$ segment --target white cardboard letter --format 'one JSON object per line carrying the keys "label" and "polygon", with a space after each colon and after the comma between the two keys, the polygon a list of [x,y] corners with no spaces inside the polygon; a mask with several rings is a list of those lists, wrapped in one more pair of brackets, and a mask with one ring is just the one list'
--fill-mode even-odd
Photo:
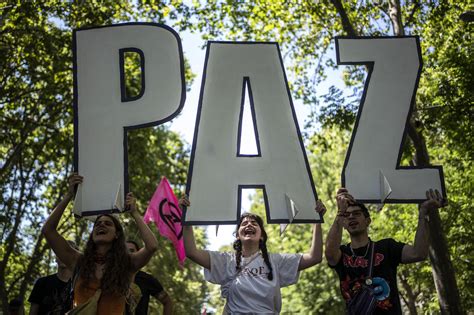
{"label": "white cardboard letter", "polygon": [[[160,124],[171,119],[178,114],[184,104],[185,96],[184,65],[180,37],[168,26],[150,23],[129,23],[95,28],[75,30],[74,34],[75,150],[75,169],[84,176],[80,214],[85,216],[114,211],[117,206],[116,196],[123,198],[128,190],[128,175],[126,133],[128,129],[147,127]],[[123,60],[125,51],[139,52],[141,59],[142,86],[140,95],[130,99],[124,95]]]}
{"label": "white cardboard letter", "polygon": [[442,169],[441,165],[427,168],[400,167],[401,151],[406,133],[405,128],[410,117],[421,70],[421,57],[418,37],[386,38],[336,38],[336,45],[338,64],[364,64],[368,66],[369,71],[350,144],[342,173],[342,183],[359,201],[373,203],[416,203],[426,200],[425,191],[431,188],[439,190],[446,198]]}
{"label": "white cardboard letter", "polygon": [[[268,223],[296,223],[321,222],[321,217],[314,211],[317,197],[297,122],[278,45],[274,43],[258,43],[210,42],[208,44],[192,152],[187,188],[192,206],[185,214],[185,223],[190,224],[235,224],[240,214],[240,200],[241,190],[245,188],[263,188]],[[254,155],[239,155],[241,115],[246,88],[247,88],[253,115],[258,154]],[[287,196],[299,207],[290,212],[287,208]],[[295,218],[291,218],[289,213],[297,213]]]}

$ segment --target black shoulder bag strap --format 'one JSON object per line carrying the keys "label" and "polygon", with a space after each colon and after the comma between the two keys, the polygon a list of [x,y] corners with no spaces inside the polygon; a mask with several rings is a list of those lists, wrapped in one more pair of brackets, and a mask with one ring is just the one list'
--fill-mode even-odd
{"label": "black shoulder bag strap", "polygon": [[371,250],[369,267],[368,274],[367,278],[366,278],[365,282],[367,285],[371,285],[372,284],[372,280],[373,262],[375,254],[374,249],[374,242],[370,241]]}

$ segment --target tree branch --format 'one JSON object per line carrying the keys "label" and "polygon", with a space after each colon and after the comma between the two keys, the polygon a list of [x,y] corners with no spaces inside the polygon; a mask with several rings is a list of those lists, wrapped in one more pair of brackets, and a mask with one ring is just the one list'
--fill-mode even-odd
{"label": "tree branch", "polygon": [[414,161],[414,165],[423,167],[427,167],[430,163],[429,156],[427,149],[426,144],[421,133],[416,130],[415,123],[412,117],[408,122],[407,131],[408,135],[412,141],[415,149],[415,156],[413,157]]}
{"label": "tree branch", "polygon": [[400,1],[398,0],[390,0],[389,3],[389,16],[392,23],[393,31],[394,35],[397,36],[404,36],[405,34],[404,28],[402,20]]}
{"label": "tree branch", "polygon": [[420,4],[421,3],[417,0],[414,0],[413,2],[413,6],[412,11],[411,11],[409,16],[406,21],[406,25],[411,25],[413,22],[415,12],[421,7]]}
{"label": "tree branch", "polygon": [[416,304],[416,295],[408,282],[407,278],[406,271],[401,271],[397,275],[407,295],[406,299],[402,293],[402,297],[409,310],[410,314],[411,315],[417,315]]}
{"label": "tree branch", "polygon": [[344,30],[347,34],[348,36],[355,37],[359,36],[358,32],[355,30],[351,22],[350,21],[348,16],[340,0],[331,0],[332,5],[333,4],[341,18],[342,25]]}

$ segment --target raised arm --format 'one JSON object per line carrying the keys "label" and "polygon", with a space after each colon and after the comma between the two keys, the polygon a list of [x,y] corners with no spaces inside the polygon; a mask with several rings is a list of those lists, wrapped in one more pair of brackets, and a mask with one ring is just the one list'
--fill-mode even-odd
{"label": "raised arm", "polygon": [[83,177],[75,173],[68,177],[68,191],[63,198],[54,209],[46,221],[42,228],[42,231],[48,243],[56,255],[69,269],[73,270],[79,257],[81,256],[81,253],[72,247],[70,245],[57,231],[57,227],[62,216],[69,202],[73,199],[75,186],[82,183]]}
{"label": "raised arm", "polygon": [[340,248],[342,237],[344,215],[349,205],[349,203],[354,201],[353,197],[351,196],[345,188],[340,188],[337,193],[336,199],[338,210],[337,214],[333,223],[328,233],[326,241],[325,255],[329,265],[334,266],[338,263],[342,254]]}
{"label": "raised arm", "polygon": [[138,211],[135,198],[131,192],[129,192],[126,197],[125,204],[126,208],[130,209],[130,213],[134,219],[138,228],[141,237],[144,243],[144,247],[139,250],[131,255],[131,260],[133,268],[137,271],[148,263],[154,253],[158,248],[158,243],[155,236],[149,228],[144,222],[141,216]]}
{"label": "raised arm", "polygon": [[[205,268],[210,270],[211,266],[210,265],[210,256],[207,250],[197,249],[196,245],[192,226],[183,226],[183,238],[186,256],[194,262]],[[181,208],[186,207],[189,209],[190,203],[188,197],[184,196],[179,199],[179,204]]]}
{"label": "raised arm", "polygon": [[415,237],[413,246],[408,244],[403,247],[402,254],[401,263],[412,263],[421,261],[426,259],[428,252],[428,237],[427,216],[429,212],[433,211],[437,211],[437,209],[444,206],[445,202],[442,197],[440,193],[436,190],[434,192],[431,188],[430,190],[426,192],[427,200],[419,205],[419,209],[418,224]]}
{"label": "raised arm", "polygon": [[[303,270],[310,267],[314,266],[322,261],[322,245],[323,247],[322,235],[321,224],[313,224],[313,231],[311,247],[309,252],[304,254],[301,259],[297,270]],[[316,204],[316,210],[321,216],[327,211],[324,205],[319,199]]]}

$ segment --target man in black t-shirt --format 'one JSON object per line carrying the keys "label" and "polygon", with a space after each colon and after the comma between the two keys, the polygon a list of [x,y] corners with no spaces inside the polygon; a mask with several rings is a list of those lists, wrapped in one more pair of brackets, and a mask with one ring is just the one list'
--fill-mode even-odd
{"label": "man in black t-shirt", "polygon": [[[154,296],[162,303],[163,307],[163,314],[168,315],[172,314],[172,302],[169,296],[163,288],[159,281],[151,275],[142,271],[138,271],[136,275],[134,281],[136,285],[140,288],[141,292],[141,298],[135,310],[135,315],[144,315],[148,314],[148,308],[150,296]],[[134,241],[127,240],[127,247],[130,252],[135,252],[139,250],[138,244]]]}
{"label": "man in black t-shirt", "polygon": [[29,315],[49,315],[53,310],[55,306],[60,304],[63,299],[65,293],[66,295],[65,289],[67,285],[69,279],[63,278],[65,281],[61,280],[57,274],[53,274],[38,279],[35,283],[32,291],[28,300],[31,304],[30,311]]}
{"label": "man in black t-shirt", "polygon": [[[37,279],[35,283],[32,291],[28,300],[31,303],[29,315],[56,315],[63,314],[68,310],[62,310],[63,303],[66,299],[69,292],[67,292],[66,287],[73,273],[66,265],[56,258],[58,269],[57,273]],[[72,241],[68,241],[72,246],[77,247]]]}
{"label": "man in black t-shirt", "polygon": [[[336,270],[340,280],[341,294],[348,305],[365,283],[375,289],[376,305],[374,314],[402,314],[396,277],[397,268],[400,263],[411,263],[425,260],[428,254],[427,215],[430,211],[434,211],[445,204],[439,192],[431,190],[427,192],[427,200],[419,206],[419,217],[417,229],[413,246],[398,242],[390,238],[372,242],[368,235],[368,227],[371,221],[369,212],[365,205],[357,202],[346,189],[342,188],[338,192],[337,197],[338,213],[334,222],[329,231],[326,242],[325,255],[330,267]],[[346,245],[341,245],[343,227],[347,230],[350,236],[351,242]],[[372,278],[367,281],[371,256],[373,258]],[[374,249],[373,257],[371,249],[373,243]]]}

